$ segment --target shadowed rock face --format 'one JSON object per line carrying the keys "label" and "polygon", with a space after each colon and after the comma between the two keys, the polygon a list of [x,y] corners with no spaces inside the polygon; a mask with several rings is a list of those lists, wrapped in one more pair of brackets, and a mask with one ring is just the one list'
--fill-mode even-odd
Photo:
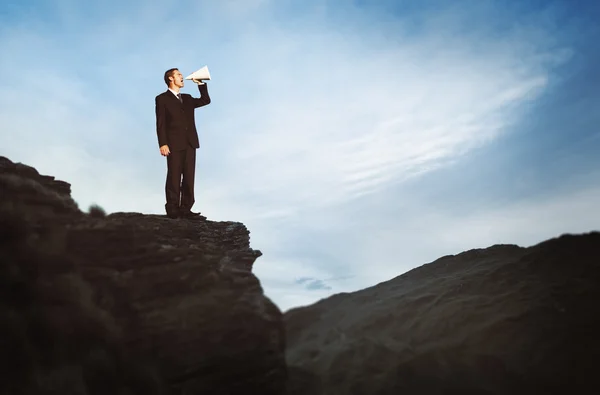
{"label": "shadowed rock face", "polygon": [[289,310],[285,315],[288,348],[287,358],[290,375],[290,394],[340,395],[353,394],[549,394],[584,393],[593,388],[600,354],[600,319],[598,305],[600,298],[600,232],[581,235],[565,235],[528,248],[511,245],[500,245],[444,257],[391,280],[357,292],[336,295],[311,306]]}
{"label": "shadowed rock face", "polygon": [[0,209],[0,345],[10,368],[0,380],[0,393],[13,394],[283,394],[287,375],[284,356],[284,332],[281,312],[264,294],[259,282],[252,272],[252,265],[262,252],[249,248],[249,233],[242,223],[167,219],[163,216],[132,213],[117,213],[106,216],[82,213],[71,197],[69,184],[38,173],[35,169],[0,157],[0,190],[2,197]]}

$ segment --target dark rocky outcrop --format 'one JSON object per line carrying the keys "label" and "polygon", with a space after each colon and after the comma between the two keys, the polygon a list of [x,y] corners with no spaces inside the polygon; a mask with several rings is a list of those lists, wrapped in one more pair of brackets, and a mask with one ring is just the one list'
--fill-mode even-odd
{"label": "dark rocky outcrop", "polygon": [[310,306],[289,310],[285,315],[287,335],[287,358],[290,375],[290,394],[338,395],[355,394],[483,394],[564,394],[587,393],[594,388],[600,350],[600,317],[598,307],[600,296],[600,232],[578,235],[566,235],[526,248],[510,245],[500,245],[444,257],[391,280],[357,292],[335,295]]}
{"label": "dark rocky outcrop", "polygon": [[587,393],[593,386],[600,346],[597,302],[600,298],[600,233],[565,235],[528,248],[500,245],[444,257],[396,278],[358,292],[335,295],[310,306],[290,310],[284,316],[265,295],[251,268],[261,252],[250,248],[248,230],[240,223],[168,219],[164,216],[133,213],[106,214],[99,206],[82,213],[70,195],[70,184],[38,173],[35,169],[0,157],[0,347],[4,361],[0,376],[0,394],[120,395],[263,394],[288,395],[403,394],[546,394]]}
{"label": "dark rocky outcrop", "polygon": [[0,315],[0,343],[6,368],[0,378],[0,394],[283,394],[287,375],[284,356],[284,330],[281,312],[264,294],[258,279],[252,274],[252,265],[262,252],[249,248],[249,233],[242,223],[168,219],[164,216],[122,212],[106,215],[98,207],[85,214],[70,197],[70,184],[38,173],[34,168],[0,157]]}

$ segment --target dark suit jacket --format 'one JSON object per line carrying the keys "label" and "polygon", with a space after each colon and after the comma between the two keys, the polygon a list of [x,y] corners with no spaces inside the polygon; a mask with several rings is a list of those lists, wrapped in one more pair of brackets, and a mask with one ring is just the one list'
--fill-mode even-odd
{"label": "dark suit jacket", "polygon": [[156,124],[159,147],[168,144],[170,151],[183,150],[190,146],[194,148],[199,148],[199,141],[195,123],[194,109],[206,105],[211,102],[206,84],[203,85],[198,85],[201,97],[195,98],[188,94],[181,93],[183,103],[180,103],[176,96],[172,92],[168,90],[155,97]]}

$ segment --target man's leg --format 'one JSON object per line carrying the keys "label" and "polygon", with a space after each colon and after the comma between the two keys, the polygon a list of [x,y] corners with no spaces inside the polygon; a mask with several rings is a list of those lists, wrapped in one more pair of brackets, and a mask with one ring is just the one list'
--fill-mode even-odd
{"label": "man's leg", "polygon": [[183,172],[183,168],[186,150],[179,150],[177,151],[171,151],[167,158],[167,174],[165,186],[166,201],[165,208],[167,215],[171,216],[175,216],[179,214],[180,197],[181,189],[181,177]]}
{"label": "man's leg", "polygon": [[196,148],[188,147],[185,152],[185,160],[183,166],[183,175],[181,199],[181,212],[185,212],[190,211],[195,202],[194,191],[195,172],[196,162]]}

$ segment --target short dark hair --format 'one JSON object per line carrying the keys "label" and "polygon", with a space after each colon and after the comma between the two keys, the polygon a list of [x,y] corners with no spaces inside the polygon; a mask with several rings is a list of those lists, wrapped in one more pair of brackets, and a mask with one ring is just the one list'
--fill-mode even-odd
{"label": "short dark hair", "polygon": [[167,86],[169,86],[169,77],[172,77],[173,73],[179,69],[177,68],[172,68],[168,70],[167,70],[164,75],[164,80]]}

